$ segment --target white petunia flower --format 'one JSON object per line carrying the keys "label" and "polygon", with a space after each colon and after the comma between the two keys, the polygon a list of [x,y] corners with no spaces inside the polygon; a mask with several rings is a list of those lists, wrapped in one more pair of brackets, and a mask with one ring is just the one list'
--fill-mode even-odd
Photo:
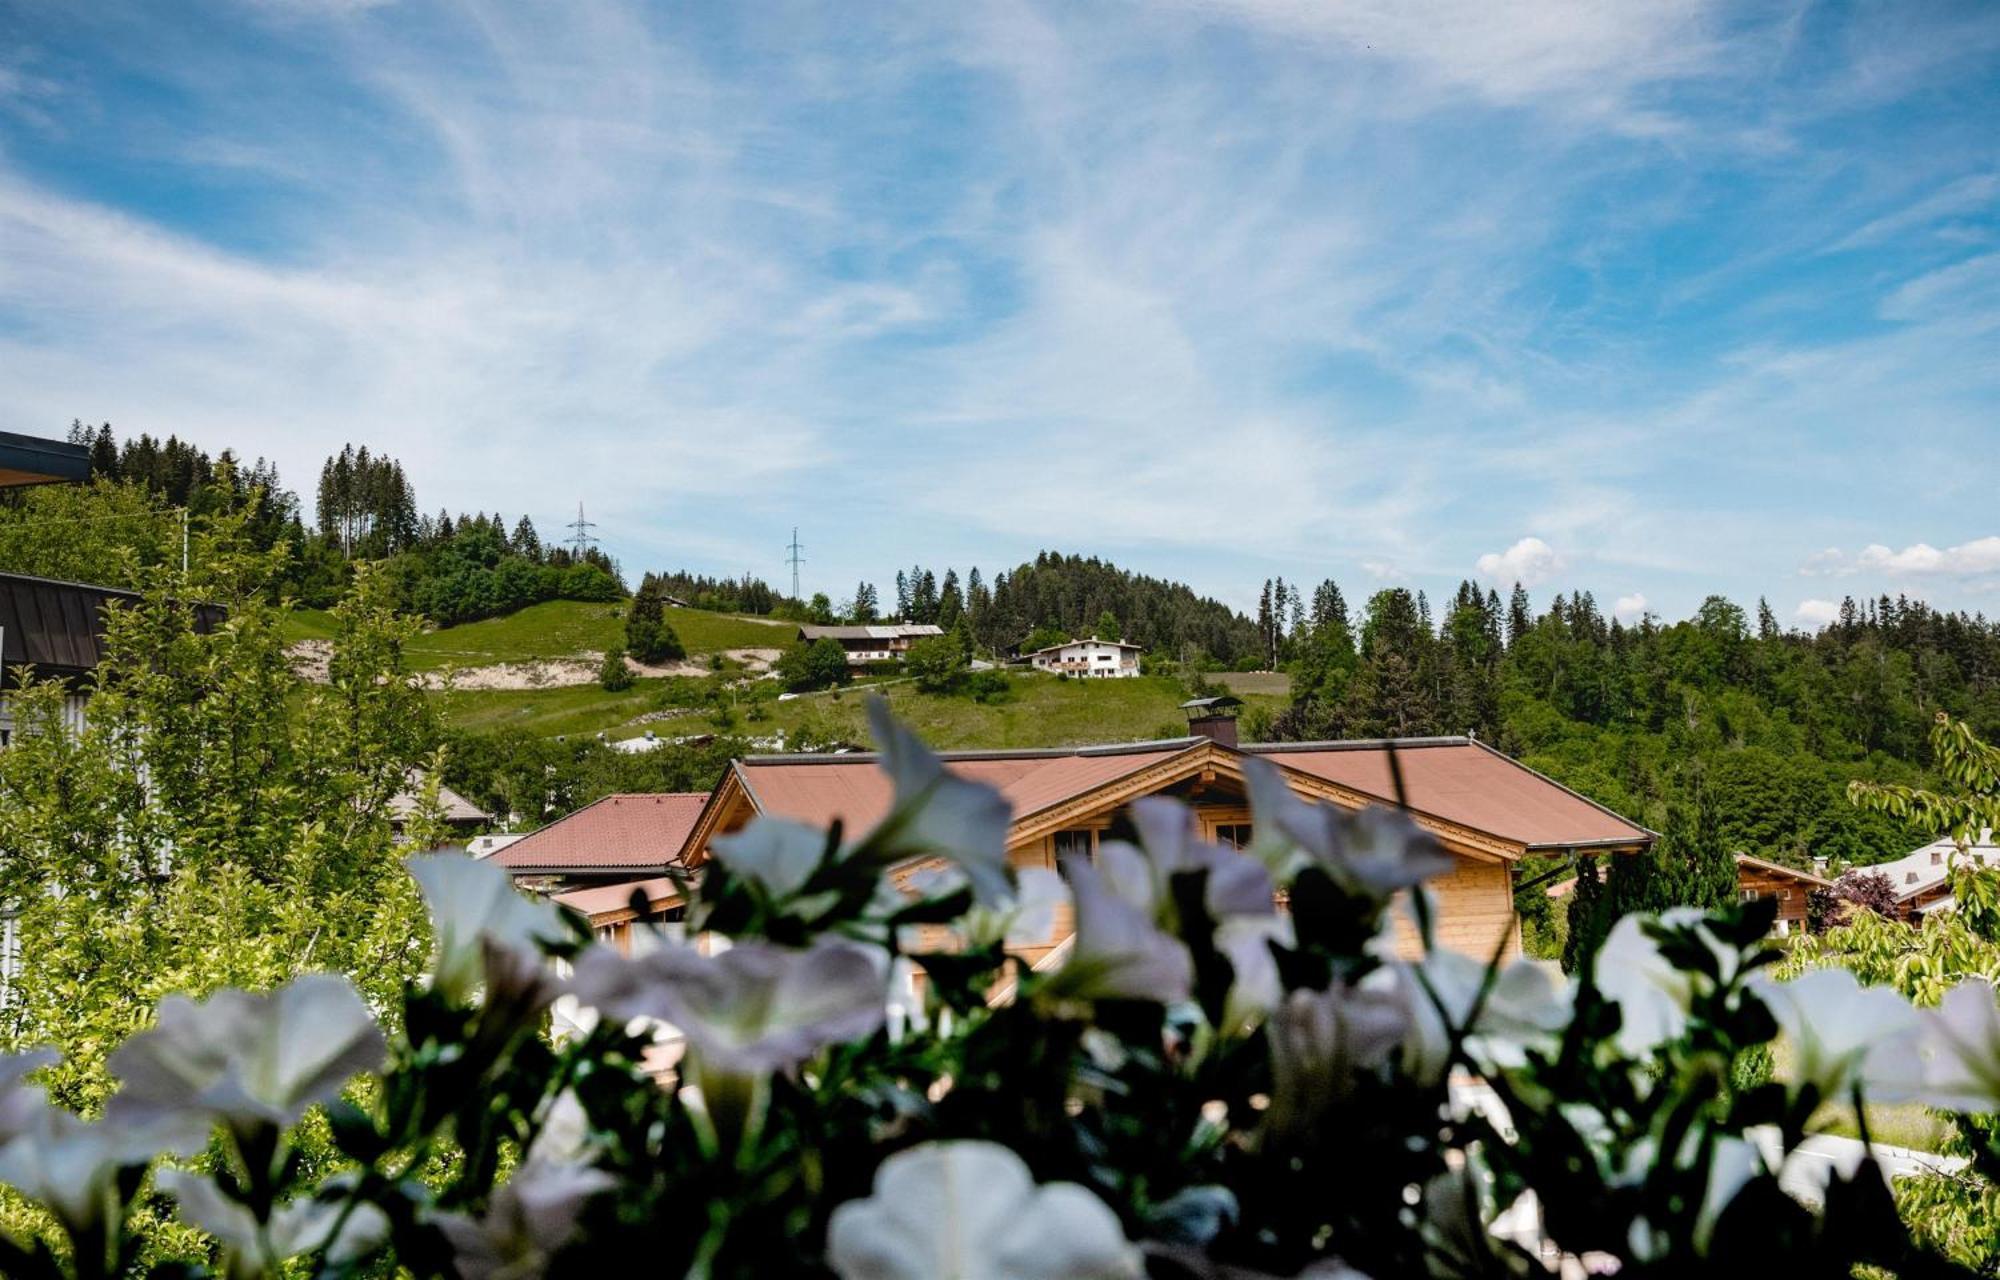
{"label": "white petunia flower", "polygon": [[1139,1253],[1125,1238],[1116,1215],[1087,1189],[1071,1183],[1035,1184],[1024,1162],[1008,1148],[987,1141],[932,1142],[891,1156],[877,1171],[871,1196],[838,1206],[828,1225],[827,1261],[841,1280],[1130,1280],[1143,1274]]}
{"label": "white petunia flower", "polygon": [[1902,1102],[1924,1095],[1924,1061],[1918,1043],[1925,1024],[1915,1009],[1897,992],[1885,986],[1862,987],[1848,969],[1817,969],[1784,983],[1755,979],[1755,990],[1768,1006],[1792,1052],[1794,1076],[1801,1085],[1813,1084],[1823,1098],[1840,1099],[1858,1082],[1871,1099]]}
{"label": "white petunia flower", "polygon": [[161,1148],[190,1137],[182,1125],[149,1123],[131,1124],[109,1119],[89,1124],[61,1108],[44,1104],[39,1107],[0,1149],[0,1183],[49,1209],[73,1235],[98,1232],[123,1209],[118,1187],[120,1170],[148,1165]]}
{"label": "white petunia flower", "polygon": [[33,1126],[46,1104],[41,1088],[21,1083],[28,1073],[57,1062],[59,1057],[51,1051],[40,1050],[16,1055],[0,1055],[0,1147]]}
{"label": "white petunia flower", "polygon": [[265,995],[226,989],[199,1003],[172,996],[159,1005],[155,1027],[132,1037],[109,1057],[109,1066],[122,1084],[105,1109],[108,1118],[128,1122],[191,1121],[202,1137],[214,1121],[239,1132],[294,1124],[310,1106],[333,1099],[352,1076],[378,1068],[386,1058],[385,1040],[370,1011],[344,977],[312,973]]}
{"label": "white petunia flower", "polygon": [[520,1280],[545,1274],[549,1260],[574,1235],[577,1221],[590,1198],[616,1185],[616,1179],[601,1170],[575,1164],[528,1161],[516,1170],[494,1195],[484,1218],[445,1214],[436,1223],[454,1250],[454,1267],[462,1280]]}
{"label": "white petunia flower", "polygon": [[1294,793],[1271,762],[1251,758],[1242,762],[1259,833],[1275,833],[1289,840],[1314,864],[1320,866],[1347,892],[1386,902],[1396,894],[1451,870],[1456,863],[1434,838],[1401,811],[1375,806],[1352,813],[1330,804],[1308,802]]}
{"label": "white petunia flower", "polygon": [[979,904],[1000,907],[1014,897],[1005,848],[1012,815],[1010,804],[996,788],[952,775],[937,756],[890,714],[886,702],[878,697],[868,701],[868,715],[884,768],[894,784],[895,805],[871,835],[887,833],[896,849],[908,858],[928,854],[945,857],[963,870]]}
{"label": "white petunia flower", "polygon": [[1237,916],[1225,919],[1215,933],[1215,946],[1228,960],[1232,970],[1232,984],[1226,997],[1221,1030],[1229,1031],[1255,1024],[1270,1014],[1284,998],[1284,991],[1272,945],[1291,947],[1296,944],[1293,922],[1289,916],[1270,915],[1265,917]]}
{"label": "white petunia flower", "polygon": [[[1500,967],[1487,990],[1487,964],[1450,949],[1437,949],[1415,965],[1397,961],[1391,968],[1403,985],[1412,1013],[1410,1033],[1405,1042],[1404,1068],[1423,1081],[1436,1082],[1448,1068],[1453,1027],[1467,1031],[1466,1047],[1473,1057],[1489,1067],[1507,1068],[1522,1065],[1525,1047],[1551,1045],[1568,1024],[1573,1011],[1573,992],[1555,965],[1523,958]],[[1486,994],[1475,1025],[1465,1026],[1483,990]]]}
{"label": "white petunia flower", "polygon": [[1192,980],[1192,961],[1183,943],[1161,931],[1155,922],[1156,903],[1151,875],[1142,854],[1129,846],[1113,844],[1102,847],[1097,864],[1077,857],[1065,862],[1075,900],[1074,949],[1062,972],[1077,994],[1093,998],[1134,999],[1171,1003],[1189,998]]}
{"label": "white petunia flower", "polygon": [[227,1196],[210,1178],[185,1170],[163,1169],[154,1177],[157,1189],[176,1198],[182,1219],[219,1239],[230,1251],[228,1276],[243,1280],[283,1271],[282,1263],[304,1253],[323,1250],[327,1264],[337,1267],[359,1261],[389,1239],[390,1222],[378,1207],[363,1203],[350,1207],[340,1200],[300,1199],[275,1207],[267,1223],[259,1223],[247,1205]]}
{"label": "white petunia flower", "polygon": [[686,946],[665,946],[630,960],[605,947],[590,948],[578,958],[574,986],[579,1000],[619,1019],[656,1018],[679,1028],[705,1065],[725,1072],[757,1075],[789,1070],[827,1045],[865,1038],[883,1023],[889,999],[886,957],[878,949],[828,938],[803,951],[757,942],[741,943],[716,956],[704,956]]}
{"label": "white petunia flower", "polygon": [[501,978],[514,987],[533,982],[543,968],[540,944],[568,939],[559,908],[547,900],[522,894],[502,867],[459,854],[437,854],[410,858],[407,865],[427,901],[434,932],[433,980],[436,988],[455,1003],[469,999],[488,977],[489,955],[507,967]]}
{"label": "white petunia flower", "polygon": [[1993,985],[1984,979],[1970,979],[1955,985],[1935,1010],[1924,1011],[1921,1047],[1926,1062],[1922,1100],[1934,1106],[1959,1112],[1988,1113],[2000,1109],[2000,1006]]}
{"label": "white petunia flower", "polygon": [[1380,1068],[1410,1031],[1410,1012],[1400,991],[1371,985],[1349,986],[1337,982],[1326,991],[1294,990],[1269,1018],[1265,1031],[1269,1040],[1273,1081],[1272,1100],[1267,1119],[1274,1132],[1295,1134],[1310,1125],[1334,1098],[1350,1089],[1355,1075]]}
{"label": "white petunia flower", "polygon": [[760,884],[773,898],[783,898],[799,891],[819,865],[827,850],[827,833],[784,818],[761,816],[733,834],[716,838],[711,846],[715,856],[734,876]]}
{"label": "white petunia flower", "polygon": [[1674,908],[1657,916],[1627,915],[1618,921],[1594,958],[1591,974],[1596,990],[1621,1010],[1618,1046],[1627,1057],[1644,1058],[1657,1046],[1682,1035],[1698,984],[1708,982],[1707,977],[1677,968],[1661,955],[1658,943],[1645,932],[1653,924],[1675,927],[1695,926],[1700,939],[1715,953],[1721,973],[1732,978],[1739,960],[1738,953],[1715,938],[1705,925],[1703,912],[1693,908]]}

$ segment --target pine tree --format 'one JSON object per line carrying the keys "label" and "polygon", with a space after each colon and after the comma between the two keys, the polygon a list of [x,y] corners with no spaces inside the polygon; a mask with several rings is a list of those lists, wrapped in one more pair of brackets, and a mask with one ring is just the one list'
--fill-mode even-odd
{"label": "pine tree", "polygon": [[118,448],[109,423],[101,425],[90,443],[90,471],[92,476],[115,480],[119,478],[119,465]]}
{"label": "pine tree", "polygon": [[529,516],[524,513],[516,525],[511,540],[512,549],[517,554],[540,563],[543,557],[543,546],[536,530]]}
{"label": "pine tree", "polygon": [[876,590],[872,585],[864,581],[858,584],[852,604],[852,622],[864,625],[874,623],[878,617],[878,604]]}
{"label": "pine tree", "polygon": [[936,620],[941,629],[950,632],[959,625],[965,611],[965,601],[955,569],[948,568],[939,591]]}
{"label": "pine tree", "polygon": [[1533,627],[1532,607],[1526,589],[1517,581],[1513,587],[1508,607],[1506,644],[1511,647],[1519,642]]}
{"label": "pine tree", "polygon": [[1757,625],[1759,639],[1767,642],[1776,640],[1781,634],[1781,629],[1767,599],[1760,596],[1758,604],[1758,620]]}
{"label": "pine tree", "polygon": [[642,664],[653,665],[685,657],[685,650],[677,634],[665,619],[663,592],[655,575],[647,574],[642,579],[629,607],[626,622],[626,649]]}

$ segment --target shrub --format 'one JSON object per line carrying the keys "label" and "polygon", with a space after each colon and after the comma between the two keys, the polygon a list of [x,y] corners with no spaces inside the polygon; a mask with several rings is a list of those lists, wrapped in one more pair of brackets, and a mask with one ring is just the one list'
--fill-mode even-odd
{"label": "shrub", "polygon": [[[1322,810],[1296,797],[1268,764],[1246,763],[1261,857],[1199,841],[1187,810],[1164,799],[1142,807],[1139,846],[1108,842],[1066,875],[1008,864],[1009,805],[993,788],[950,774],[876,703],[870,708],[894,794],[889,812],[869,831],[824,833],[768,821],[723,844],[690,895],[686,930],[728,937],[726,949],[658,936],[624,954],[547,900],[520,897],[499,867],[449,854],[411,861],[433,917],[430,976],[405,988],[388,1030],[342,979],[312,974],[264,996],[225,991],[198,1005],[175,999],[110,1058],[121,1086],[94,1123],[48,1108],[29,1083],[46,1058],[0,1059],[0,1178],[44,1212],[45,1241],[0,1240],[0,1272],[37,1279],[159,1270],[180,1274],[589,1275],[643,1257],[664,1275],[883,1277],[1524,1276],[1541,1273],[1543,1245],[1625,1276],[1765,1274],[1844,1278],[1861,1262],[1916,1276],[1957,1274],[1910,1243],[1877,1168],[1831,1169],[1817,1210],[1781,1190],[1779,1176],[1824,1101],[1880,1085],[1987,1110],[1999,1104],[2000,1012],[1984,983],[1956,987],[1933,1014],[1834,970],[1770,982],[1769,903],[1623,919],[1575,985],[1535,962],[1486,963],[1432,945],[1426,909],[1411,914],[1421,954],[1394,959],[1379,942],[1397,904],[1454,861],[1403,814]],[[1072,896],[1077,933],[1061,964],[1031,970],[1006,949],[1046,940],[1050,909]],[[1780,1033],[1797,1049],[1790,1082],[1764,1082],[1760,1057]],[[668,1089],[649,1075],[662,1022],[683,1048]],[[207,1234],[217,1255],[186,1256],[185,1234],[139,1231],[172,1217]],[[543,1038],[559,997],[600,1013]],[[890,871],[914,862],[935,868],[891,892]],[[322,1159],[301,1158],[306,1130],[327,1135]],[[1920,1043],[1946,1071],[1911,1070]],[[192,1167],[159,1158],[208,1147]]]}
{"label": "shrub", "polygon": [[968,671],[967,659],[958,641],[952,635],[940,635],[919,640],[910,646],[906,659],[906,668],[920,690],[935,693],[949,692],[959,685]]}
{"label": "shrub", "polygon": [[827,638],[818,640],[809,645],[793,646],[783,654],[774,668],[790,691],[802,692],[832,687],[846,682],[851,676],[845,652],[837,641]]}
{"label": "shrub", "polygon": [[626,655],[623,649],[614,646],[604,654],[600,667],[598,681],[604,692],[620,692],[630,688],[634,682],[634,678],[626,662]]}

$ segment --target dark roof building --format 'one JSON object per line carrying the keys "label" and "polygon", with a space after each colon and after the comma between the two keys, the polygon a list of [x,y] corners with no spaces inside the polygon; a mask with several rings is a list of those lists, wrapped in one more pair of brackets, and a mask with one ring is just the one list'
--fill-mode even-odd
{"label": "dark roof building", "polygon": [[[111,607],[139,600],[138,593],[111,587],[0,573],[0,665],[6,669],[5,683],[13,683],[13,669],[24,664],[33,667],[36,677],[75,679],[95,671],[104,655],[105,612]],[[226,615],[221,606],[197,606],[196,628],[205,632],[220,624]]]}
{"label": "dark roof building", "polygon": [[90,474],[89,449],[84,445],[0,431],[0,488],[84,481]]}

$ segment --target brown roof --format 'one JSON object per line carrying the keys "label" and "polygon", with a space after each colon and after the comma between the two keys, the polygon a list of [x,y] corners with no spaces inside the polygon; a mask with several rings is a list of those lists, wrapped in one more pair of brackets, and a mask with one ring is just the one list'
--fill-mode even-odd
{"label": "brown roof", "polygon": [[1797,880],[1819,888],[1831,888],[1834,882],[1815,873],[1743,853],[1734,855],[1738,868],[1747,868],[1777,877]]}
{"label": "brown roof", "polygon": [[[1466,738],[1404,739],[1393,744],[1404,780],[1407,805],[1417,813],[1534,850],[1640,847],[1651,842],[1654,834],[1490,748]],[[1011,802],[1016,823],[1186,752],[1232,751],[1202,738],[1074,750],[942,753],[953,773],[994,785]],[[735,763],[736,775],[759,812],[822,826],[840,817],[850,832],[864,831],[888,813],[893,789],[872,753],[833,756],[750,757]],[[1395,803],[1387,740],[1241,748],[1280,765],[1386,803]]]}
{"label": "brown roof", "polygon": [[516,873],[580,873],[640,869],[663,870],[676,863],[682,845],[708,799],[707,793],[631,793],[608,795],[539,830],[492,856],[491,861]]}
{"label": "brown roof", "polygon": [[[1654,834],[1490,747],[1467,738],[1404,739],[1393,743],[1404,784],[1404,802],[1414,811],[1516,842],[1531,850],[1629,846],[1650,843]],[[1243,749],[1278,764],[1394,804],[1397,793],[1390,770],[1388,741],[1251,746]]]}
{"label": "brown roof", "polygon": [[644,892],[649,913],[677,903],[682,895],[680,882],[670,877],[654,877],[591,887],[554,895],[555,902],[586,917],[594,925],[601,926],[639,917],[630,905],[634,892]]}
{"label": "brown roof", "polygon": [[[437,798],[443,822],[453,825],[478,825],[492,820],[490,815],[459,793],[440,782],[437,789]],[[421,771],[412,768],[406,775],[406,788],[393,796],[388,804],[392,818],[397,821],[406,821],[415,816],[420,804],[419,798],[427,782]]]}
{"label": "brown roof", "polygon": [[[813,757],[753,757],[737,762],[737,771],[759,812],[824,827],[838,816],[852,835],[869,829],[889,812],[893,797],[893,786],[873,754]],[[943,757],[952,773],[996,787],[1010,802],[1015,821],[1095,789],[1197,745],[1190,742],[1172,742],[1131,749],[1041,752],[946,753]]]}

